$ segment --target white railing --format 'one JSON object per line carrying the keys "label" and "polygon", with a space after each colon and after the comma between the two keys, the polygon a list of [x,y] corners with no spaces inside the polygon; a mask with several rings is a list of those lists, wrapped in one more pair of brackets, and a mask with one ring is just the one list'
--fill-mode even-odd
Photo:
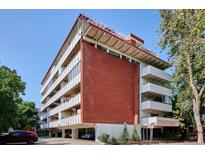
{"label": "white railing", "polygon": [[40,115],[40,120],[42,120],[48,117],[48,114],[46,113],[44,113]]}
{"label": "white railing", "polygon": [[82,29],[81,27],[77,32],[75,36],[72,40],[67,49],[60,59],[58,63],[52,71],[49,77],[46,81],[42,86],[41,91],[41,93],[44,91],[48,84],[60,68],[70,54],[71,52],[79,41],[81,36],[81,30],[82,32],[81,28]]}
{"label": "white railing", "polygon": [[53,109],[48,112],[48,116],[50,116],[58,113],[65,110],[70,108],[80,103],[80,94],[77,94],[77,95],[71,98],[67,101],[63,103],[57,107]]}
{"label": "white railing", "polygon": [[153,110],[165,112],[172,112],[172,104],[163,103],[149,100],[147,101],[145,101],[141,103],[141,109],[144,110]]}
{"label": "white railing", "polygon": [[46,124],[42,124],[40,125],[41,129],[45,129],[48,128],[48,123],[44,123]]}
{"label": "white railing", "polygon": [[51,128],[59,127],[60,125],[60,121],[58,120],[54,120],[56,121],[52,121],[48,123],[48,127]]}
{"label": "white railing", "polygon": [[55,87],[56,89],[56,86],[60,84],[60,83],[66,76],[66,74],[67,76],[69,72],[73,70],[72,69],[77,65],[75,64],[78,64],[80,60],[80,52],[78,52],[78,53],[73,59],[70,63],[64,70],[57,79],[55,82],[54,80],[54,82],[44,95],[42,96],[41,101],[42,103],[46,98],[54,89]]}
{"label": "white railing", "polygon": [[41,111],[43,111],[43,110],[54,102],[61,97],[67,92],[79,83],[80,83],[80,73],[76,76],[68,83],[59,91],[50,99],[49,98],[48,102],[41,107]]}
{"label": "white railing", "polygon": [[179,126],[179,120],[171,118],[161,117],[157,117],[158,116],[154,117],[145,117],[141,118],[141,124],[148,125],[152,124],[156,126],[166,126],[175,127]]}
{"label": "white railing", "polygon": [[52,121],[45,124],[42,124],[41,127],[42,129],[49,128],[55,128],[63,126],[72,125],[81,123],[81,121],[80,114],[76,114],[78,115],[69,116],[69,117],[58,120]]}
{"label": "white railing", "polygon": [[151,92],[167,96],[172,96],[172,90],[169,89],[152,83],[148,83],[144,85],[142,85],[142,89],[141,93],[147,92]]}
{"label": "white railing", "polygon": [[144,67],[141,72],[141,77],[149,77],[151,75],[158,78],[158,79],[162,79],[169,82],[172,80],[172,75],[169,74],[165,72],[164,71],[150,65],[149,65],[145,67]]}
{"label": "white railing", "polygon": [[80,114],[78,114],[76,115],[62,119],[61,120],[61,126],[72,125],[81,123]]}

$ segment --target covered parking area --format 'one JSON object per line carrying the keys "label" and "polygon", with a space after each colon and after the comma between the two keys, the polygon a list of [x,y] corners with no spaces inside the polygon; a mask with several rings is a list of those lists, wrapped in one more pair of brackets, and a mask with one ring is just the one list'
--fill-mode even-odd
{"label": "covered parking area", "polygon": [[82,139],[95,140],[95,124],[89,123],[90,124],[84,123],[82,124],[70,125],[54,129],[50,129],[49,132],[49,137],[60,137],[65,138],[78,139]]}

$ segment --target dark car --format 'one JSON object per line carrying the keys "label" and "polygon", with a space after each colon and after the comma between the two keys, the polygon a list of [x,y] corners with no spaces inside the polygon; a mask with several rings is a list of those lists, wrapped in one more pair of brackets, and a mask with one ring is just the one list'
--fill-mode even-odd
{"label": "dark car", "polygon": [[26,131],[16,130],[16,131],[9,133],[5,133],[0,135],[0,144],[13,143],[22,142],[26,142],[28,144],[34,144],[34,142],[38,141],[38,135],[34,132]]}
{"label": "dark car", "polygon": [[82,135],[81,134],[81,139],[95,140],[95,133],[93,132],[89,133],[86,133]]}

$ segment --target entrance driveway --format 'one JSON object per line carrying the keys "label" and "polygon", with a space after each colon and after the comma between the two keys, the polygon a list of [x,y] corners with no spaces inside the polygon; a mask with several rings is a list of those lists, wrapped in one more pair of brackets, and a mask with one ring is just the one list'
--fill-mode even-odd
{"label": "entrance driveway", "polygon": [[94,141],[86,140],[75,139],[67,138],[45,138],[39,137],[38,143],[37,141],[35,144],[40,145],[100,145]]}

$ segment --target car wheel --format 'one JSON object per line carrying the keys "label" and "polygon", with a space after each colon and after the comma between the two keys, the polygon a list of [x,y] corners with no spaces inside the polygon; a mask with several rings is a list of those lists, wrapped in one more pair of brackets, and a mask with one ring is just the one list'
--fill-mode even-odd
{"label": "car wheel", "polygon": [[30,140],[28,140],[27,144],[34,144],[34,142],[31,138]]}

